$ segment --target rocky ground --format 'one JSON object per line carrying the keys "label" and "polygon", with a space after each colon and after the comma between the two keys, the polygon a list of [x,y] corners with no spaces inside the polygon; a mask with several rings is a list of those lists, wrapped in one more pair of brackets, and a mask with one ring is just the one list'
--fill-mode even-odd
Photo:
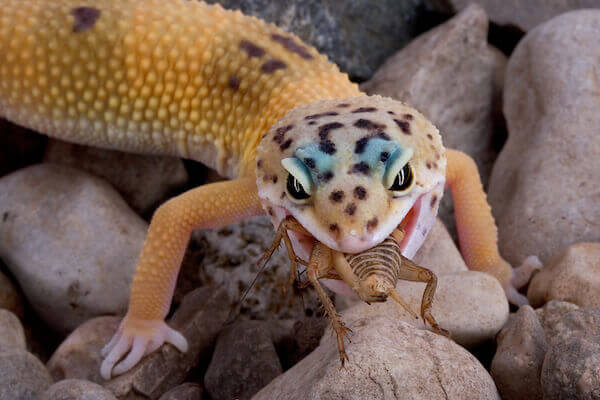
{"label": "rocky ground", "polygon": [[[477,0],[478,6],[462,0],[361,1],[238,0],[221,3],[275,22],[318,47],[360,83],[364,92],[394,97],[417,107],[439,127],[446,145],[472,154],[479,166],[499,228],[501,253],[516,266],[528,255],[538,255],[545,267],[533,277],[526,293],[532,305],[510,309],[500,285],[486,274],[468,271],[453,240],[452,206],[446,198],[438,221],[414,261],[435,271],[439,280],[432,313],[453,339],[435,334],[393,302],[369,305],[338,295],[335,303],[352,332],[347,368],[341,370],[335,342],[312,289],[282,291],[289,269],[286,254],[278,253],[232,319],[232,311],[257,272],[255,261],[274,238],[268,219],[259,217],[217,230],[195,232],[183,263],[169,324],[187,336],[191,348],[183,355],[169,345],[146,357],[134,370],[106,382],[99,376],[100,350],[113,334],[127,305],[128,289],[152,211],[166,199],[193,186],[219,178],[196,163],[173,158],[134,155],[61,143],[0,120],[0,303],[0,400],[244,399],[600,399],[600,101],[599,45],[600,11],[600,0],[528,1]],[[413,309],[418,309],[424,284],[401,282],[397,289]]]}

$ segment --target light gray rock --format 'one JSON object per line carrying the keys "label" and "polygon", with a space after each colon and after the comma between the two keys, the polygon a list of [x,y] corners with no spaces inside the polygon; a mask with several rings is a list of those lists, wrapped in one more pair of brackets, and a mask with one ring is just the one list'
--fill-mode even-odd
{"label": "light gray rock", "polygon": [[2,348],[7,349],[19,349],[26,350],[26,340],[24,330],[22,325],[18,318],[11,312],[4,309],[0,309],[0,352]]}
{"label": "light gray rock", "polygon": [[174,315],[169,321],[169,325],[180,332],[186,337],[189,346],[186,353],[182,353],[170,345],[163,345],[160,349],[144,358],[130,371],[107,382],[103,386],[108,389],[119,399],[156,399],[177,385],[182,383],[192,368],[207,365],[216,338],[228,316],[231,309],[231,302],[223,288],[216,286],[196,289],[188,294]]}
{"label": "light gray rock", "polygon": [[200,385],[195,384],[191,383],[185,383],[174,388],[168,391],[168,392],[161,396],[159,400],[202,400],[203,391]]}
{"label": "light gray rock", "polygon": [[115,187],[131,207],[140,214],[145,215],[149,213],[177,189],[185,185],[188,180],[188,175],[183,163],[180,159],[173,157],[141,155],[68,143],[50,138],[43,161],[72,167],[105,179]]}
{"label": "light gray rock", "polygon": [[95,383],[87,381],[75,379],[67,379],[54,384],[42,394],[40,400],[117,400],[115,396],[101,386]]}
{"label": "light gray rock", "polygon": [[443,12],[450,12],[459,11],[467,7],[474,2],[484,7],[490,18],[494,22],[500,25],[506,25],[527,31],[544,22],[567,11],[584,8],[596,8],[600,7],[598,0],[529,0],[525,1],[519,0],[505,0],[501,1],[493,0],[426,0],[426,3],[431,6],[436,10]]}
{"label": "light gray rock", "polygon": [[55,381],[66,379],[76,379],[89,381],[101,384],[105,382],[100,375],[100,366],[102,362],[101,349],[112,337],[119,325],[121,318],[112,316],[92,318],[74,330],[60,345],[55,351],[47,364],[48,369]]}
{"label": "light gray rock", "polygon": [[219,335],[211,361],[204,377],[204,384],[212,400],[227,400],[235,398],[242,400],[249,399],[263,387],[283,372],[277,353],[271,339],[271,335],[265,322],[261,321],[241,321],[224,328]]}
{"label": "light gray rock", "polygon": [[512,315],[498,336],[498,347],[491,365],[491,374],[503,398],[514,400],[542,400],[542,390],[540,382],[541,369],[547,349],[547,343],[544,331],[534,310],[529,306],[521,306],[517,313]]}
{"label": "light gray rock", "polygon": [[481,364],[470,353],[446,338],[424,330],[417,329],[400,320],[381,316],[352,318],[347,313],[343,317],[352,331],[351,342],[345,341],[349,360],[344,368],[340,368],[340,359],[333,335],[326,333],[317,349],[285,373],[277,378],[251,399],[256,400],[284,398],[288,400],[301,399],[318,399],[325,400],[340,399],[353,400],[405,399],[409,398],[418,399],[500,399],[492,380]]}
{"label": "light gray rock", "polygon": [[147,224],[130,209],[113,188],[103,181],[86,173],[65,167],[48,164],[42,164],[20,170],[0,179],[0,248],[0,255],[18,281],[31,305],[46,323],[54,329],[63,332],[70,331],[88,319],[98,315],[123,313],[127,305],[130,283],[145,236]]}
{"label": "light gray rock", "polygon": [[[486,183],[496,154],[492,147],[493,132],[494,106],[501,92],[499,75],[503,75],[506,59],[487,45],[488,19],[482,8],[474,5],[466,9],[449,21],[420,36],[388,60],[375,74],[371,80],[360,87],[368,93],[388,96],[405,102],[419,110],[438,127],[446,147],[461,150],[472,156],[478,165],[482,179]],[[450,231],[454,230],[453,209],[450,195],[444,197],[439,214]]]}
{"label": "light gray rock", "polygon": [[531,30],[519,44],[509,60],[504,97],[504,109],[509,132],[509,138],[494,166],[489,188],[488,197],[499,228],[499,244],[501,252],[511,264],[518,264],[530,255],[538,255],[543,263],[573,243],[600,240],[600,194],[596,182],[600,182],[600,141],[598,135],[600,98],[597,94],[599,76],[597,62],[600,52],[597,39],[600,34],[600,10],[580,10],[561,15]]}
{"label": "light gray rock", "polygon": [[14,313],[20,318],[23,318],[24,314],[24,304],[23,299],[19,291],[7,276],[0,272],[0,308],[9,310]]}
{"label": "light gray rock", "polygon": [[39,396],[52,384],[52,380],[48,372],[42,363],[37,358],[27,351],[18,349],[0,349],[0,400],[38,400]]}
{"label": "light gray rock", "polygon": [[529,285],[527,295],[532,306],[538,307],[550,300],[558,300],[571,302],[583,307],[600,307],[600,243],[579,243],[570,246],[561,254],[555,257],[541,270],[533,277]]}
{"label": "light gray rock", "polygon": [[367,0],[284,0],[277,1],[262,0],[209,0],[208,3],[221,3],[225,8],[240,9],[246,14],[256,16],[266,21],[274,23],[285,30],[297,34],[306,42],[316,47],[352,77],[362,80],[368,79],[376,68],[390,55],[408,42],[415,34],[419,17],[423,11],[422,0],[383,0],[375,2]]}

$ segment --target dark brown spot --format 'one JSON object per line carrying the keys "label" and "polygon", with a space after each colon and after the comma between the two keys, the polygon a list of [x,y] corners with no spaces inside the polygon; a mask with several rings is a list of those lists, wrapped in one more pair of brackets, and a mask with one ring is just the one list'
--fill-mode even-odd
{"label": "dark brown spot", "polygon": [[375,136],[381,139],[386,140],[390,140],[390,138],[388,134],[382,131],[380,132],[378,132]]}
{"label": "dark brown spot", "polygon": [[337,107],[344,108],[346,108],[350,106],[350,104],[346,103],[340,103],[342,104],[338,104]]}
{"label": "dark brown spot", "polygon": [[320,141],[319,145],[319,149],[323,152],[330,155],[335,154],[336,150],[335,144],[331,141],[331,140],[328,139]]}
{"label": "dark brown spot", "polygon": [[412,134],[411,133],[410,128],[410,123],[406,121],[395,119],[394,120],[394,121],[403,132],[404,133],[408,135]]}
{"label": "dark brown spot", "polygon": [[433,209],[435,206],[437,202],[437,195],[433,195],[431,199],[430,206]]}
{"label": "dark brown spot", "polygon": [[315,159],[308,157],[303,160],[305,164],[307,167],[312,169],[316,167]]}
{"label": "dark brown spot", "polygon": [[293,128],[293,125],[286,125],[288,126],[281,127],[276,129],[275,134],[273,137],[273,141],[281,145],[283,143],[285,134]]}
{"label": "dark brown spot", "polygon": [[284,192],[282,192],[280,196],[280,199],[282,199],[286,197],[286,193]]}
{"label": "dark brown spot", "polygon": [[267,53],[262,48],[249,41],[243,39],[240,43],[240,48],[245,51],[250,58],[257,57],[261,57],[265,55]]}
{"label": "dark brown spot", "polygon": [[367,190],[362,186],[356,186],[354,190],[354,197],[360,200],[362,200],[366,199],[367,195]]}
{"label": "dark brown spot", "polygon": [[433,140],[433,136],[430,134],[428,134],[426,135],[429,140]]}
{"label": "dark brown spot", "polygon": [[378,223],[378,219],[379,218],[375,217],[366,222],[368,223],[366,225],[368,231],[370,231],[377,227]]}
{"label": "dark brown spot", "polygon": [[347,214],[351,216],[355,214],[357,206],[353,203],[351,203],[347,205],[344,211]]}
{"label": "dark brown spot", "polygon": [[370,139],[370,136],[366,136],[356,141],[355,146],[354,152],[357,154],[359,154],[363,153]]}
{"label": "dark brown spot", "polygon": [[403,118],[409,121],[413,120],[414,119],[413,115],[409,114],[405,114],[404,113]]}
{"label": "dark brown spot", "polygon": [[266,61],[261,67],[261,72],[268,74],[270,74],[280,69],[285,69],[287,66],[284,62],[278,59],[271,59],[273,60]]}
{"label": "dark brown spot", "polygon": [[229,78],[228,85],[231,89],[235,90],[239,89],[240,84],[240,80],[239,79],[237,76],[232,76]]}
{"label": "dark brown spot", "polygon": [[272,208],[272,207],[269,206],[267,209],[269,215],[273,217],[275,214]]}
{"label": "dark brown spot", "polygon": [[378,123],[365,119],[358,119],[353,125],[358,128],[362,129],[373,130],[381,130],[386,128],[387,127],[383,124]]}
{"label": "dark brown spot", "polygon": [[316,121],[312,120],[313,121],[309,121],[308,124],[309,125],[315,125],[316,123]]}
{"label": "dark brown spot", "polygon": [[272,174],[271,179],[274,185],[275,184],[276,184],[278,180],[278,179],[277,175],[273,175]]}
{"label": "dark brown spot", "polygon": [[309,115],[304,118],[307,120],[311,120],[318,119],[322,117],[329,116],[333,116],[340,115],[336,112],[334,111],[330,111],[328,112],[324,112],[322,113]]}
{"label": "dark brown spot", "polygon": [[325,140],[331,130],[342,128],[344,126],[342,123],[336,122],[331,122],[333,123],[328,123],[319,127],[319,129],[318,133],[321,140]]}
{"label": "dark brown spot", "polygon": [[389,159],[390,155],[389,152],[382,152],[380,155],[380,160],[385,163]]}
{"label": "dark brown spot", "polygon": [[387,113],[391,115],[395,115],[395,112],[393,111],[387,111]]}
{"label": "dark brown spot", "polygon": [[337,231],[338,233],[339,231],[339,227],[338,225],[334,223],[335,224],[330,224],[329,226],[329,230],[333,232]]}
{"label": "dark brown spot", "polygon": [[92,28],[100,17],[101,11],[93,7],[79,7],[71,9],[71,13],[75,19],[73,26],[73,33],[81,33],[88,30]]}
{"label": "dark brown spot", "polygon": [[318,179],[324,182],[329,182],[334,176],[333,172],[329,171],[327,171],[322,174],[318,175]]}
{"label": "dark brown spot", "polygon": [[283,151],[289,148],[293,141],[293,139],[289,139],[280,145],[280,150]]}
{"label": "dark brown spot", "polygon": [[352,165],[352,166],[349,172],[352,173],[361,173],[367,175],[369,174],[370,168],[368,164],[362,161],[360,162]]}
{"label": "dark brown spot", "polygon": [[427,169],[431,169],[432,168],[432,164],[428,161],[427,160],[426,165]]}
{"label": "dark brown spot", "polygon": [[358,113],[373,112],[377,110],[376,108],[372,107],[361,107],[352,111],[352,113]]}
{"label": "dark brown spot", "polygon": [[258,160],[257,161],[257,168],[262,168],[263,162],[263,161],[264,160],[260,159]]}
{"label": "dark brown spot", "polygon": [[331,192],[329,199],[333,202],[334,202],[338,203],[342,201],[344,197],[344,192],[340,190],[336,191]]}
{"label": "dark brown spot", "polygon": [[271,35],[271,39],[276,42],[280,44],[289,51],[295,53],[301,57],[305,59],[313,59],[313,57],[304,46],[297,44],[292,38],[286,37],[275,33]]}

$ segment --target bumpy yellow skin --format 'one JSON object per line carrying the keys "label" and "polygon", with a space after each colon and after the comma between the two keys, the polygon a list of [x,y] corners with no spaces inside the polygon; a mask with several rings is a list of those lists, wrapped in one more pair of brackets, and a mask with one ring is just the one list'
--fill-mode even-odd
{"label": "bumpy yellow skin", "polygon": [[[263,135],[293,108],[320,100],[360,96],[357,86],[313,48],[305,45],[296,37],[258,19],[195,1],[169,0],[3,0],[0,9],[0,115],[17,123],[63,140],[126,151],[174,155],[197,160],[236,180],[200,187],[173,199],[159,208],[152,221],[133,282],[129,311],[114,339],[109,343],[102,373],[109,378],[116,362],[131,349],[127,358],[115,367],[114,372],[121,373],[135,365],[142,356],[167,341],[185,351],[185,339],[164,324],[179,266],[192,229],[221,226],[263,212],[257,192],[255,175],[257,147]],[[495,226],[474,168],[462,168],[469,162],[448,153],[449,184],[457,186],[454,196],[459,217],[459,232],[471,232],[460,237],[470,267],[485,270],[499,277],[505,285],[511,270],[497,252]]]}

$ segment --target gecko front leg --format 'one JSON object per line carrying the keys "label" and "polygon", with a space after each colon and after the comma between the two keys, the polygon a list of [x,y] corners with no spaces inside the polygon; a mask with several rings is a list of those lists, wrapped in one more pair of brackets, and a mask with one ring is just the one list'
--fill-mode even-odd
{"label": "gecko front leg", "polygon": [[[112,373],[120,374],[132,368],[145,355],[155,350],[165,342],[171,343],[181,351],[187,351],[187,341],[180,333],[170,328],[164,321],[169,309],[180,265],[192,231],[199,228],[204,229],[220,227],[263,212],[258,196],[254,176],[235,180],[210,184],[189,191],[168,201],[154,213],[133,280],[128,311],[113,339],[103,349],[104,360],[101,366],[101,375],[106,379],[110,379]],[[126,358],[115,366],[118,361],[128,352]]]}

